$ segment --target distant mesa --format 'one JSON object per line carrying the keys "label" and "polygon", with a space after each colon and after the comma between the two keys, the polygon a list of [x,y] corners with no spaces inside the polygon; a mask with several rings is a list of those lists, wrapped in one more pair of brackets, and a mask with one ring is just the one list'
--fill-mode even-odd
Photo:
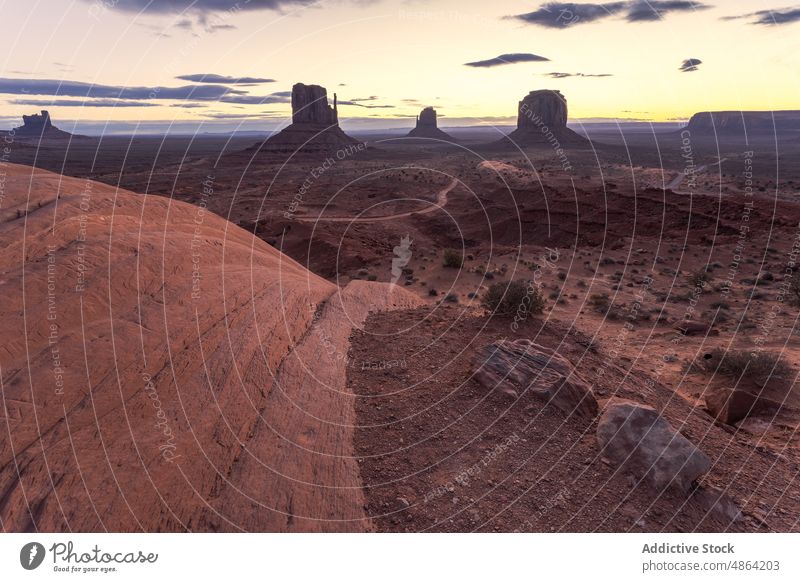
{"label": "distant mesa", "polygon": [[307,153],[328,152],[350,147],[365,147],[363,143],[349,136],[339,127],[338,119],[337,97],[334,93],[333,106],[329,105],[326,88],[316,85],[307,85],[299,83],[292,87],[292,124],[270,138],[260,147],[260,151],[294,153]]}
{"label": "distant mesa", "polygon": [[23,125],[18,127],[14,128],[13,133],[16,137],[26,137],[48,139],[66,139],[72,137],[72,134],[59,129],[53,125],[48,111],[42,110],[40,114],[27,115],[23,115]]}
{"label": "distant mesa", "polygon": [[503,141],[512,140],[516,145],[523,146],[548,144],[554,147],[565,145],[587,144],[587,140],[567,127],[568,111],[566,98],[557,90],[536,90],[529,93],[518,105],[518,112],[517,129],[507,136]]}
{"label": "distant mesa", "polygon": [[426,107],[420,113],[417,118],[415,128],[408,133],[406,137],[415,138],[421,138],[451,141],[455,141],[450,135],[438,128],[437,113],[433,107]]}
{"label": "distant mesa", "polygon": [[686,129],[693,133],[714,135],[719,134],[762,134],[766,133],[773,134],[789,131],[800,131],[800,110],[784,110],[782,111],[727,111],[705,112],[696,113],[690,120]]}

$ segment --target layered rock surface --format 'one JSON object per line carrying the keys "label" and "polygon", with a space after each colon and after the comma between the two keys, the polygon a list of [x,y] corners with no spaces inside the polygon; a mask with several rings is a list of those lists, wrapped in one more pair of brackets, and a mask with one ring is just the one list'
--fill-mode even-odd
{"label": "layered rock surface", "polygon": [[371,310],[415,306],[418,299],[399,287],[358,281],[341,290],[242,229],[201,208],[157,196],[140,195],[93,182],[8,163],[0,225],[0,265],[1,319],[0,359],[7,438],[0,439],[0,522],[7,531],[362,531],[371,527],[364,513],[357,466],[352,453],[353,398],[343,384],[349,333]]}
{"label": "layered rock surface", "polygon": [[544,405],[553,406],[568,416],[576,415],[590,420],[597,415],[598,406],[589,384],[583,380],[566,359],[552,350],[525,339],[513,341],[502,340],[483,347],[477,354],[475,377],[488,390],[500,390],[515,398],[531,395],[543,401]]}

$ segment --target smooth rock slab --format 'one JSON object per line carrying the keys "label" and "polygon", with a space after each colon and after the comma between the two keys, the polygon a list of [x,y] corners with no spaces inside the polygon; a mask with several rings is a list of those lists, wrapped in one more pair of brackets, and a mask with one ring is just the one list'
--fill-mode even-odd
{"label": "smooth rock slab", "polygon": [[614,465],[640,479],[644,479],[659,491],[671,487],[687,492],[692,488],[697,479],[711,468],[711,460],[690,441],[673,429],[667,420],[651,407],[620,399],[612,399],[606,406],[597,426],[597,436],[602,455]]}

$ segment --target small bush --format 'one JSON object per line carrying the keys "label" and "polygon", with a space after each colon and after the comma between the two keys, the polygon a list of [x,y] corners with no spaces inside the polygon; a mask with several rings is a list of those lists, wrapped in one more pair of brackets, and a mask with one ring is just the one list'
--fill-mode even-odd
{"label": "small bush", "polygon": [[377,281],[377,275],[371,274],[372,275],[368,275],[367,279],[369,280],[367,281]]}
{"label": "small bush", "polygon": [[715,348],[711,352],[698,357],[695,361],[693,367],[701,372],[710,374],[715,373],[738,379],[742,378],[754,381],[759,385],[764,385],[769,379],[789,379],[791,374],[791,368],[779,354],[768,352],[761,352],[753,353],[746,350],[736,350],[726,351],[721,348]]}
{"label": "small bush", "polygon": [[428,292],[428,295],[433,297],[438,296],[438,292],[436,289],[432,288],[430,288]]}
{"label": "small bush", "polygon": [[449,268],[461,268],[463,265],[463,257],[461,253],[453,249],[445,249],[443,257],[443,263],[444,267]]}
{"label": "small bush", "polygon": [[796,272],[793,276],[788,287],[787,292],[787,300],[789,304],[796,307],[800,307],[800,272]]}
{"label": "small bush", "polygon": [[610,297],[606,292],[601,294],[594,294],[589,297],[588,303],[595,308],[595,310],[603,314],[607,313],[609,309],[610,305]]}
{"label": "small bush", "polygon": [[701,269],[692,273],[688,276],[688,280],[692,287],[698,287],[703,288],[712,278],[710,273],[705,269]]}
{"label": "small bush", "polygon": [[481,305],[494,314],[501,315],[513,315],[520,311],[529,313],[538,314],[542,312],[546,302],[538,288],[527,281],[512,281],[492,284],[481,299]]}
{"label": "small bush", "polygon": [[458,294],[456,293],[450,293],[445,296],[444,301],[448,302],[449,303],[458,303]]}

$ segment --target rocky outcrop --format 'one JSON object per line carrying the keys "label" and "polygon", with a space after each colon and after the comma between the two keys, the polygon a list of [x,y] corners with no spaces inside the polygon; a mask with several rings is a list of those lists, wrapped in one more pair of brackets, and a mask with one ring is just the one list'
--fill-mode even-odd
{"label": "rocky outcrop", "polygon": [[42,109],[41,114],[23,115],[23,125],[15,128],[12,133],[17,137],[26,138],[24,137],[54,139],[62,139],[71,137],[70,133],[61,130],[53,125],[48,111]]}
{"label": "rocky outcrop", "polygon": [[620,399],[613,399],[606,405],[597,427],[597,436],[602,456],[627,473],[650,484],[660,492],[671,487],[687,493],[698,479],[711,468],[711,460],[691,442],[672,428],[668,421],[651,407]]}
{"label": "rocky outcrop", "polygon": [[292,95],[292,124],[281,131],[256,148],[261,151],[285,153],[324,153],[346,149],[345,158],[365,148],[364,144],[344,133],[338,125],[338,116],[337,97],[335,93],[333,106],[329,105],[326,88],[320,86],[298,83],[293,86]]}
{"label": "rocky outcrop", "polygon": [[697,113],[692,116],[687,126],[688,131],[696,134],[712,136],[722,134],[727,136],[738,135],[743,137],[749,134],[779,134],[785,131],[795,132],[800,130],[800,110],[786,110],[784,111],[722,111]]}
{"label": "rocky outcrop", "polygon": [[707,387],[704,395],[707,409],[716,419],[725,424],[732,425],[751,416],[762,415],[774,416],[782,409],[782,403],[769,398],[763,394],[763,390],[755,386],[750,387],[738,384],[734,387],[717,385]]}
{"label": "rocky outcrop", "polygon": [[334,93],[334,107],[329,106],[326,89],[318,85],[306,85],[299,83],[294,85],[292,92],[292,121],[296,124],[312,124],[325,126],[338,125],[338,118],[337,97]]}
{"label": "rocky outcrop", "polygon": [[436,110],[432,107],[425,107],[417,117],[415,128],[408,133],[407,137],[443,140],[448,141],[453,141],[453,138],[443,131],[438,128],[437,115]]}
{"label": "rocky outcrop", "polygon": [[589,419],[593,418],[597,415],[598,407],[590,386],[574,369],[566,359],[554,351],[527,340],[521,339],[516,341],[502,340],[483,347],[477,354],[475,377],[478,382],[487,389],[500,391],[518,399],[530,394],[544,402],[546,406],[553,406],[568,416],[574,415]]}
{"label": "rocky outcrop", "polygon": [[519,102],[517,114],[517,129],[499,143],[506,143],[510,141],[519,146],[538,145],[548,145],[557,150],[564,145],[573,145],[588,144],[587,140],[567,127],[568,109],[566,98],[557,90],[537,90],[531,92]]}
{"label": "rocky outcrop", "polygon": [[519,102],[517,126],[518,130],[526,130],[539,131],[543,125],[555,132],[560,132],[566,129],[568,114],[568,109],[566,99],[559,91],[547,90],[539,90],[530,92],[523,100]]}
{"label": "rocky outcrop", "polygon": [[[418,307],[422,300],[405,289],[385,283],[354,281],[341,289],[316,275],[261,240],[203,208],[161,196],[148,197],[100,183],[55,174],[27,166],[4,164],[3,200],[0,215],[0,266],[4,301],[0,301],[3,419],[7,431],[0,440],[0,520],[4,531],[75,532],[98,531],[262,531],[345,532],[370,530],[353,443],[356,399],[345,385],[349,336],[374,311]],[[80,229],[80,248],[73,244]]]}

